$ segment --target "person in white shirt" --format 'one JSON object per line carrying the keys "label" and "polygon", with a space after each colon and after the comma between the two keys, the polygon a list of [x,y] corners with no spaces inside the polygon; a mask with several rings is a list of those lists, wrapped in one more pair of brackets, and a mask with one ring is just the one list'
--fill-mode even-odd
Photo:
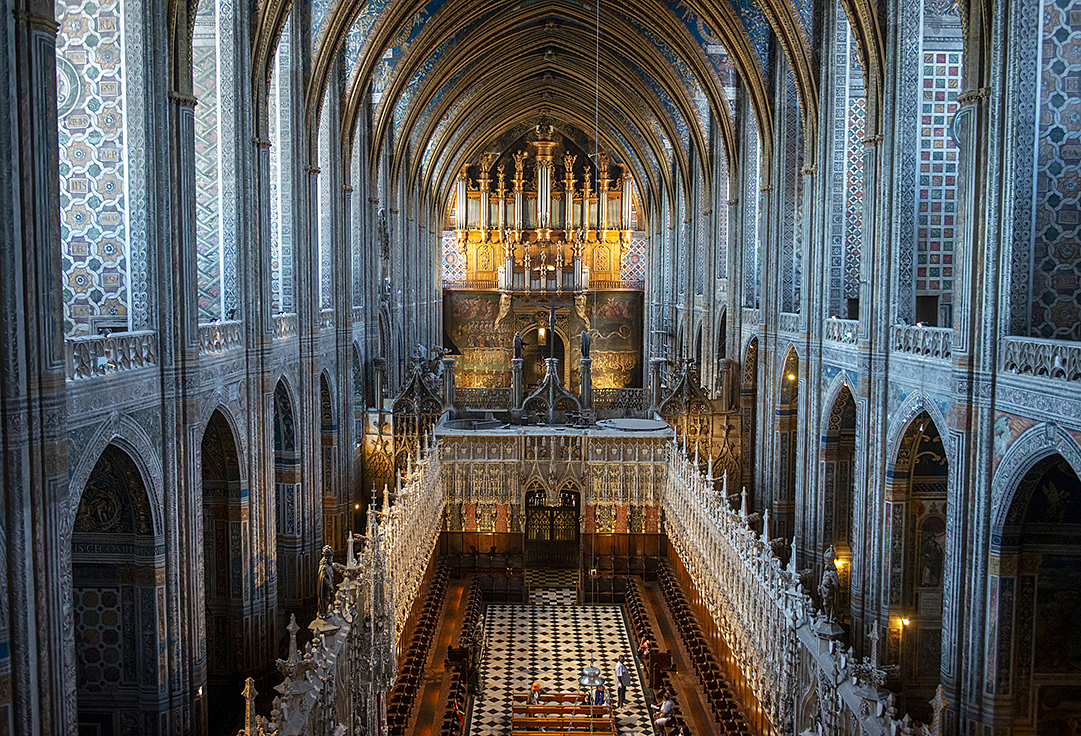
{"label": "person in white shirt", "polygon": [[617,701],[618,707],[623,708],[625,701],[627,688],[630,683],[630,677],[628,669],[623,662],[622,657],[618,657],[615,667],[615,677],[617,684]]}
{"label": "person in white shirt", "polygon": [[670,695],[666,694],[662,705],[658,706],[655,704],[650,707],[658,711],[654,723],[659,726],[664,726],[671,720],[674,703]]}

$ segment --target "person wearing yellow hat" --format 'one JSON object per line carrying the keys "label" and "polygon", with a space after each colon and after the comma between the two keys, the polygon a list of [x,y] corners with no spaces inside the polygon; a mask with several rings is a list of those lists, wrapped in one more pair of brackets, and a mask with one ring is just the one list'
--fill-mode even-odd
{"label": "person wearing yellow hat", "polygon": [[534,682],[531,686],[530,690],[529,699],[529,703],[533,705],[539,705],[539,701],[540,687],[539,682]]}

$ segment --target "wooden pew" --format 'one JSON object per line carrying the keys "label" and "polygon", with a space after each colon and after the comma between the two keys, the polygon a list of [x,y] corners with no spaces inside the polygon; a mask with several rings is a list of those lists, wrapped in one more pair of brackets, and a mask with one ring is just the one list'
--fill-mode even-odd
{"label": "wooden pew", "polygon": [[[541,692],[539,698],[542,703],[565,703],[569,704],[580,703],[582,699],[582,693],[567,693]],[[512,693],[512,701],[516,703],[520,702],[524,703],[528,702],[529,696],[529,692],[521,692],[519,693]]]}
{"label": "wooden pew", "polygon": [[558,729],[565,733],[568,729],[592,731],[593,733],[610,731],[611,723],[609,718],[590,718],[582,716],[543,717],[515,716],[512,719],[512,729],[516,732],[520,730]]}
{"label": "wooden pew", "polygon": [[552,703],[542,703],[538,705],[515,703],[512,707],[512,715],[534,716],[546,714],[561,715],[575,715],[599,717],[608,717],[611,713],[610,705],[592,706]]}

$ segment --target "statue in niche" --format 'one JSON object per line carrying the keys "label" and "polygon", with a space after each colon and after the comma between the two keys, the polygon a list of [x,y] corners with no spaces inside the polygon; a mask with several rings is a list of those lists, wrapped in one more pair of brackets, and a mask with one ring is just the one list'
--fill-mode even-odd
{"label": "statue in niche", "polygon": [[513,357],[516,359],[522,359],[523,341],[520,332],[516,332],[514,338]]}
{"label": "statue in niche", "polygon": [[937,587],[941,582],[944,553],[942,546],[938,543],[937,535],[925,533],[920,552],[920,587]]}
{"label": "statue in niche", "polygon": [[318,616],[322,619],[326,617],[333,603],[336,588],[335,581],[335,564],[333,560],[333,548],[327,544],[323,549],[323,555],[320,565],[318,580],[319,608]]}
{"label": "statue in niche", "polygon": [[590,358],[590,337],[588,331],[583,330],[581,334],[581,350],[582,358],[586,359]]}
{"label": "statue in niche", "polygon": [[835,555],[832,544],[825,553],[825,569],[818,590],[822,600],[823,613],[825,614],[827,623],[838,624],[837,612],[840,581],[834,562]]}

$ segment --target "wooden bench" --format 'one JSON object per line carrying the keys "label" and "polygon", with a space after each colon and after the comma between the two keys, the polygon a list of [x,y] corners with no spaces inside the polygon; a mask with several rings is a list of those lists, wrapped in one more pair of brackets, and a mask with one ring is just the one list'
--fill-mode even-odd
{"label": "wooden bench", "polygon": [[[582,699],[582,693],[563,693],[541,692],[539,698],[542,703],[579,703]],[[512,693],[512,702],[528,702],[530,692],[521,692],[519,693]]]}
{"label": "wooden bench", "polygon": [[543,714],[595,716],[607,717],[611,715],[611,710],[608,705],[594,706],[563,704],[556,703],[535,705],[515,703],[512,707],[512,715],[534,716]]}
{"label": "wooden bench", "polygon": [[566,716],[554,717],[532,716],[512,716],[512,728],[517,729],[523,728],[533,730],[544,728],[558,728],[564,731],[568,728],[590,730],[607,729],[611,726],[609,717],[598,717],[592,718],[584,716]]}

